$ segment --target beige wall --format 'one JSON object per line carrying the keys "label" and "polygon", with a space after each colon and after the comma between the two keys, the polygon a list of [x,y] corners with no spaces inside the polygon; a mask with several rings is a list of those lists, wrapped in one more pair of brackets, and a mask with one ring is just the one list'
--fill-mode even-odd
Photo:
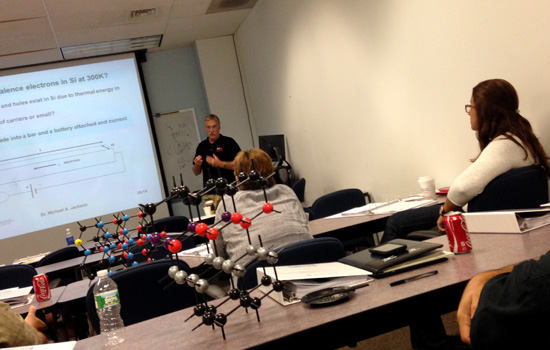
{"label": "beige wall", "polygon": [[235,36],[249,109],[259,134],[285,133],[288,144],[287,157],[300,176],[307,178],[306,199],[311,200],[327,192],[348,187],[358,187],[372,193],[377,201],[419,192],[417,178],[423,175],[434,175],[437,186],[448,186],[477,154],[477,143],[463,105],[469,102],[472,87],[482,80],[499,77],[509,80],[519,92],[521,113],[531,121],[546,150],[550,152],[550,68],[547,63],[550,52],[550,26],[547,21],[550,5],[548,1],[474,0],[453,1],[419,0],[299,0],[261,0]]}
{"label": "beige wall", "polygon": [[[221,121],[221,134],[234,138],[242,149],[247,149],[253,146],[251,127],[245,101],[238,62],[235,51],[233,36],[226,36],[212,39],[200,40],[195,43],[196,50],[200,65],[202,78],[210,112],[219,116]],[[203,123],[199,123],[199,128],[204,128]],[[198,120],[204,120],[203,116]]]}

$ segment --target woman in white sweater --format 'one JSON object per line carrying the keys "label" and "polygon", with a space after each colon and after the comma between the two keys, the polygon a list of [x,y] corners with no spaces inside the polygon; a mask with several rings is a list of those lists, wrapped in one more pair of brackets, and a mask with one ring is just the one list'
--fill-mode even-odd
{"label": "woman in white sweater", "polygon": [[435,228],[436,220],[438,229],[444,231],[443,215],[448,212],[460,210],[472,199],[482,192],[487,184],[496,177],[512,169],[533,165],[542,165],[550,177],[549,159],[534,133],[528,120],[521,116],[518,108],[519,102],[517,92],[509,82],[501,79],[493,79],[481,82],[473,88],[470,104],[466,105],[465,109],[469,116],[472,130],[476,131],[480,149],[480,153],[470,166],[463,173],[458,176],[452,184],[445,202],[441,207],[434,207],[424,208],[398,213],[388,219],[383,239],[384,242],[396,238],[404,238],[410,232]]}

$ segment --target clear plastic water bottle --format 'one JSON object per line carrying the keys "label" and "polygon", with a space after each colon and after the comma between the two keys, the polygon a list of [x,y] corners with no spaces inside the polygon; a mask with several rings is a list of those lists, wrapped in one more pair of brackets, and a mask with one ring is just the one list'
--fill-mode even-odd
{"label": "clear plastic water bottle", "polygon": [[73,237],[72,233],[71,233],[69,228],[67,228],[66,231],[66,241],[68,246],[74,245],[75,243],[74,237]]}
{"label": "clear plastic water bottle", "polygon": [[103,338],[106,346],[110,346],[118,344],[124,341],[125,337],[125,328],[120,313],[121,305],[117,285],[108,275],[107,270],[100,270],[97,274],[99,279],[94,287],[93,291],[97,313],[99,318],[101,335]]}

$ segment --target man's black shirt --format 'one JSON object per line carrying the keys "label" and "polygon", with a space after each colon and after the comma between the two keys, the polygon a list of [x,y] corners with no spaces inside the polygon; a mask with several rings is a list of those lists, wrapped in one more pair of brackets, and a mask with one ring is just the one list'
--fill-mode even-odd
{"label": "man's black shirt", "polygon": [[198,144],[195,156],[201,155],[203,161],[202,165],[203,185],[204,187],[206,185],[206,181],[210,178],[216,179],[223,176],[229,183],[235,182],[235,177],[234,170],[219,168],[210,166],[206,161],[206,157],[215,155],[222,161],[230,162],[233,161],[238,152],[241,150],[239,146],[233,138],[224,136],[221,133],[219,137],[213,144],[207,138]]}

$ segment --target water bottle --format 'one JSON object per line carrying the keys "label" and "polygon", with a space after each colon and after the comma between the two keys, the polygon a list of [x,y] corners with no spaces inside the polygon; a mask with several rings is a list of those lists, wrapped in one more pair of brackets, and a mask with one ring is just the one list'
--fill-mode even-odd
{"label": "water bottle", "polygon": [[67,228],[66,231],[66,241],[68,246],[74,245],[75,243],[74,237],[73,237],[72,233],[71,233],[69,228]]}
{"label": "water bottle", "polygon": [[121,305],[117,285],[108,275],[107,270],[100,270],[97,274],[99,279],[94,287],[93,291],[96,308],[100,323],[100,331],[106,346],[110,346],[118,344],[124,341],[125,337],[125,329],[120,314]]}

